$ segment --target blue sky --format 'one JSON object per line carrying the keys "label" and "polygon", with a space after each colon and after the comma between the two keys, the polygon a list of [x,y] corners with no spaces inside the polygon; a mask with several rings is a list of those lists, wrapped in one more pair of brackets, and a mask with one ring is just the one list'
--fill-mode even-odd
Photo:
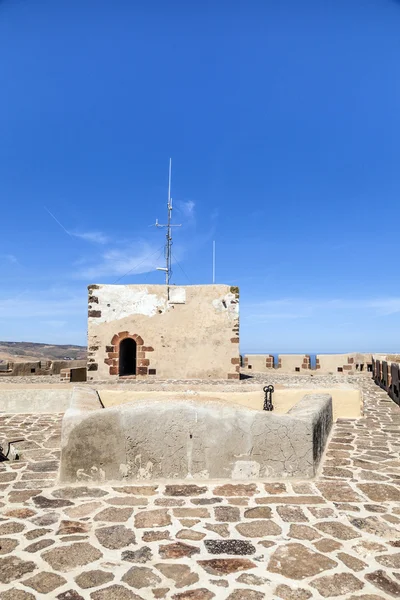
{"label": "blue sky", "polygon": [[389,0],[304,0],[207,2],[106,0],[0,0],[0,339],[85,344],[88,283],[163,283],[163,274],[153,270],[162,264],[163,232],[149,226],[157,218],[164,221],[169,157],[173,159],[174,220],[184,225],[175,231],[173,281],[177,284],[212,282],[212,239],[217,245],[217,282],[241,286],[241,352],[271,352],[400,351],[400,281],[398,276],[400,199],[400,2]]}

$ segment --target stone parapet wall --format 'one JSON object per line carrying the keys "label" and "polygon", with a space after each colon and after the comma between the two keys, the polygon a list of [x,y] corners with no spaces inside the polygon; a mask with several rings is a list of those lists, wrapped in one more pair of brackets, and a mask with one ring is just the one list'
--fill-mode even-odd
{"label": "stone parapet wall", "polygon": [[287,414],[279,415],[238,405],[227,406],[226,402],[215,400],[159,400],[155,391],[154,398],[103,409],[96,390],[85,387],[74,388],[70,409],[64,415],[62,426],[60,481],[73,483],[89,480],[96,472],[102,481],[128,481],[148,479],[232,479],[236,480],[279,477],[309,478],[315,475],[326,444],[333,420],[331,395],[316,393],[305,395]]}
{"label": "stone parapet wall", "polygon": [[276,356],[269,354],[248,354],[243,356],[243,368],[246,370],[252,370],[256,372],[266,372],[272,369],[278,369],[283,373],[292,373],[297,372],[304,373],[304,371],[313,370],[326,374],[331,373],[340,373],[349,374],[353,372],[372,371],[372,354],[351,353],[349,354],[320,354],[316,355],[315,367],[312,367],[310,354],[280,354]]}
{"label": "stone parapet wall", "polygon": [[391,398],[400,406],[400,365],[399,363],[386,360],[382,357],[373,357],[373,378],[376,384],[386,391]]}
{"label": "stone parapet wall", "polygon": [[28,377],[38,375],[60,375],[62,370],[73,368],[86,368],[86,359],[80,360],[44,360],[34,361],[18,362],[8,361],[7,363],[3,363],[0,372],[0,376],[20,376]]}

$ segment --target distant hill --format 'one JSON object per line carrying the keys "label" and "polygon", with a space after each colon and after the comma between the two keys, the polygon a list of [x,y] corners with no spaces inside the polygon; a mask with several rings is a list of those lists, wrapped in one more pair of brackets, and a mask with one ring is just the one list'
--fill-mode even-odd
{"label": "distant hill", "polygon": [[44,359],[61,360],[65,358],[78,359],[86,359],[87,355],[87,349],[85,346],[69,345],[59,345],[25,342],[12,342],[0,341],[0,360],[9,360],[16,362],[42,360]]}

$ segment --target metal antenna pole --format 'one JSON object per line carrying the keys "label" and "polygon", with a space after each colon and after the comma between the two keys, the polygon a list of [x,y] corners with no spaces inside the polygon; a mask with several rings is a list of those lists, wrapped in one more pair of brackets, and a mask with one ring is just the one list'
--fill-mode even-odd
{"label": "metal antenna pole", "polygon": [[167,224],[160,224],[157,219],[155,225],[157,227],[166,227],[166,240],[165,251],[166,267],[164,268],[159,267],[157,270],[161,270],[165,272],[166,284],[168,287],[171,279],[172,271],[172,266],[171,268],[172,260],[172,227],[179,227],[182,225],[174,225],[171,223],[172,217],[172,204],[171,191],[172,169],[172,160],[170,157],[169,166],[168,198],[167,206],[168,212]]}

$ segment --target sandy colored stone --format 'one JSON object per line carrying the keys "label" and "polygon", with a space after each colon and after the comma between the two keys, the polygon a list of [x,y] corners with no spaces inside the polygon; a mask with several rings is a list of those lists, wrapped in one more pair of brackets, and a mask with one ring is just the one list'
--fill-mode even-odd
{"label": "sandy colored stone", "polygon": [[253,562],[247,559],[241,558],[232,558],[228,559],[219,559],[201,560],[197,561],[200,566],[207,572],[213,575],[228,575],[228,574],[255,568],[256,566]]}
{"label": "sandy colored stone", "polygon": [[35,515],[36,513],[37,512],[27,508],[20,508],[18,509],[12,509],[5,512],[5,516],[12,518],[24,519]]}
{"label": "sandy colored stone", "polygon": [[386,567],[390,569],[400,569],[400,552],[393,554],[376,557],[377,562]]}
{"label": "sandy colored stone", "polygon": [[307,505],[322,504],[326,502],[325,499],[319,496],[272,496],[268,497],[259,497],[255,498],[255,504],[274,504]]}
{"label": "sandy colored stone", "polygon": [[242,573],[236,580],[237,582],[249,585],[263,586],[268,580],[265,578],[259,577],[251,573]]}
{"label": "sandy colored stone", "polygon": [[18,546],[18,542],[16,539],[8,538],[1,538],[0,541],[0,555],[4,555],[14,551],[13,550]]}
{"label": "sandy colored stone", "polygon": [[59,520],[60,516],[60,514],[56,512],[48,512],[46,511],[45,513],[39,516],[32,519],[32,523],[40,527],[46,527],[55,523]]}
{"label": "sandy colored stone", "polygon": [[200,486],[193,484],[184,484],[180,485],[166,485],[165,490],[165,496],[198,496],[203,494],[207,492],[207,486]]}
{"label": "sandy colored stone", "polygon": [[229,522],[236,522],[240,520],[240,509],[236,507],[228,506],[219,506],[214,509],[216,521]]}
{"label": "sandy colored stone", "polygon": [[349,519],[352,525],[363,532],[371,534],[382,537],[391,537],[400,538],[400,531],[392,526],[382,521],[379,517],[375,516],[371,516],[364,518],[351,518]]}
{"label": "sandy colored stone", "polygon": [[276,483],[272,482],[270,483],[266,483],[264,484],[264,488],[266,493],[269,494],[277,495],[286,493],[286,485],[283,483]]}
{"label": "sandy colored stone", "polygon": [[47,561],[54,570],[63,572],[67,572],[79,566],[83,566],[101,558],[102,556],[101,552],[90,544],[86,542],[78,542],[67,545],[47,551],[42,554],[42,558]]}
{"label": "sandy colored stone", "polygon": [[210,600],[215,597],[215,594],[209,590],[205,588],[198,588],[200,589],[189,590],[182,592],[177,593],[172,595],[172,600]]}
{"label": "sandy colored stone", "polygon": [[202,540],[205,536],[206,534],[196,531],[189,529],[181,529],[181,530],[177,532],[176,537],[178,539],[185,539],[189,540],[196,541]]}
{"label": "sandy colored stone", "polygon": [[134,566],[127,571],[122,578],[123,582],[136,589],[141,589],[141,588],[154,586],[161,583],[161,578],[154,573],[152,569],[145,567],[138,567]]}
{"label": "sandy colored stone", "polygon": [[341,552],[337,554],[337,558],[339,558],[347,567],[356,572],[364,570],[368,565],[364,562],[357,558],[353,556],[343,552]]}
{"label": "sandy colored stone", "polygon": [[8,590],[1,593],[0,594],[0,599],[3,600],[35,600],[35,596],[28,592],[14,588]]}
{"label": "sandy colored stone", "polygon": [[155,565],[156,567],[165,577],[174,581],[177,588],[180,588],[192,585],[199,581],[199,577],[196,572],[191,571],[190,567],[186,565],[178,564],[173,564],[161,563]]}
{"label": "sandy colored stone", "polygon": [[330,508],[326,507],[316,506],[309,506],[308,509],[316,519],[322,519],[335,518],[336,514],[334,510]]}
{"label": "sandy colored stone", "polygon": [[56,498],[67,499],[95,498],[99,498],[107,495],[108,492],[99,488],[94,487],[80,486],[79,487],[69,486],[71,487],[61,488],[54,490],[52,495]]}
{"label": "sandy colored stone", "polygon": [[43,539],[38,541],[37,541],[27,546],[24,550],[27,552],[34,553],[42,550],[54,544],[55,542],[54,540],[50,539]]}
{"label": "sandy colored stone", "polygon": [[292,579],[299,580],[316,575],[326,570],[334,568],[337,564],[337,562],[302,545],[297,543],[290,543],[284,546],[281,546],[275,550],[270,559],[268,566],[268,570]]}
{"label": "sandy colored stone", "polygon": [[275,591],[275,595],[283,600],[308,600],[312,595],[310,592],[301,588],[292,588],[284,584],[280,584],[282,585],[278,585]]}
{"label": "sandy colored stone", "polygon": [[222,498],[214,496],[210,498],[191,498],[191,503],[195,505],[210,505],[217,504],[222,502]]}
{"label": "sandy colored stone", "polygon": [[118,508],[112,507],[110,508],[106,508],[95,515],[94,521],[121,522],[126,522],[131,516],[133,512],[133,508]]}
{"label": "sandy colored stone", "polygon": [[335,521],[327,521],[314,525],[317,529],[337,539],[342,540],[349,540],[361,537],[360,534],[351,527],[342,523]]}
{"label": "sandy colored stone", "polygon": [[400,502],[400,488],[395,487],[391,485],[380,483],[381,484],[371,483],[367,483],[363,484],[358,484],[358,488],[371,500],[375,502]]}
{"label": "sandy colored stone", "polygon": [[114,575],[111,573],[96,569],[82,573],[75,578],[76,583],[82,588],[86,589],[94,587],[97,587],[109,582],[114,579]]}
{"label": "sandy colored stone", "polygon": [[230,535],[228,525],[224,524],[218,524],[208,523],[205,525],[205,529],[206,529],[213,532],[218,534],[219,535],[224,538],[228,538]]}
{"label": "sandy colored stone", "polygon": [[39,593],[43,594],[47,594],[53,591],[66,583],[65,578],[57,574],[50,572],[46,572],[42,571],[34,576],[24,580],[23,584],[34,589]]}
{"label": "sandy colored stone", "polygon": [[244,513],[244,517],[250,519],[268,519],[272,517],[272,509],[268,506],[259,506],[261,507],[250,508],[245,510]]}
{"label": "sandy colored stone", "polygon": [[200,519],[179,519],[180,524],[184,527],[186,528],[190,528],[200,523]]}
{"label": "sandy colored stone", "polygon": [[[116,506],[142,506],[144,507],[148,505],[148,498],[144,497],[140,497],[132,496],[126,495],[128,496],[117,496],[110,498],[105,499],[104,502]],[[155,503],[158,504],[158,502]]]}
{"label": "sandy colored stone", "polygon": [[14,521],[6,521],[8,522],[0,523],[0,536],[4,535],[8,535],[12,534],[19,533],[25,529],[25,524]]}
{"label": "sandy colored stone", "polygon": [[4,558],[0,558],[0,583],[8,584],[24,576],[25,574],[30,573],[36,569],[37,567],[35,563],[31,561],[25,561],[16,556],[11,555]]}
{"label": "sandy colored stone", "polygon": [[174,508],[173,511],[174,516],[180,518],[209,518],[210,516],[208,509],[204,508],[189,508],[183,507],[185,508]]}
{"label": "sandy colored stone", "polygon": [[96,530],[95,535],[102,546],[103,546],[109,549],[121,549],[135,542],[135,535],[133,531],[122,525],[115,525],[113,526],[103,527]]}
{"label": "sandy colored stone", "polygon": [[214,490],[214,494],[218,496],[246,496],[253,496],[257,491],[257,486],[254,484],[224,484],[226,485],[217,486]]}
{"label": "sandy colored stone", "polygon": [[33,501],[36,506],[40,508],[60,508],[69,506],[73,505],[72,501],[54,498],[48,498],[44,496],[38,495],[33,498]]}
{"label": "sandy colored stone", "polygon": [[311,527],[306,525],[291,524],[289,531],[289,537],[292,538],[312,541],[321,537],[320,533]]}
{"label": "sandy colored stone", "polygon": [[146,542],[168,540],[170,539],[170,535],[169,531],[147,531],[143,533],[142,540]]}
{"label": "sandy colored stone", "polygon": [[8,498],[8,502],[11,503],[22,503],[28,500],[34,496],[40,494],[42,490],[38,489],[35,489],[37,490],[29,490],[13,491],[9,494]]}
{"label": "sandy colored stone", "polygon": [[381,553],[387,551],[387,547],[383,545],[376,542],[372,541],[365,540],[357,543],[351,549],[364,558],[374,557],[377,553]]}
{"label": "sandy colored stone", "polygon": [[93,600],[143,600],[142,597],[134,593],[130,590],[124,586],[115,584],[103,589],[95,591],[90,594],[90,598]]}
{"label": "sandy colored stone", "polygon": [[278,506],[276,509],[283,521],[292,523],[299,522],[308,522],[308,519],[305,514],[303,510],[298,506],[291,506],[286,505],[282,506]]}
{"label": "sandy colored stone", "polygon": [[168,513],[167,509],[157,509],[153,510],[138,512],[135,516],[135,528],[142,528],[163,527],[171,524],[171,518]]}
{"label": "sandy colored stone", "polygon": [[170,590],[170,588],[155,588],[151,590],[155,599],[160,599],[165,598],[167,594]]}
{"label": "sandy colored stone", "polygon": [[64,511],[71,519],[85,517],[94,513],[103,505],[102,503],[97,501],[90,502],[84,503],[65,509]]}
{"label": "sandy colored stone", "polygon": [[79,521],[62,520],[56,535],[84,534],[90,531],[91,527],[90,523]]}
{"label": "sandy colored stone", "polygon": [[135,486],[113,487],[114,491],[124,494],[131,494],[139,496],[151,496],[157,493],[158,486],[148,485],[150,486]]}
{"label": "sandy colored stone", "polygon": [[192,555],[200,552],[200,549],[198,547],[187,544],[180,542],[176,542],[171,544],[165,545],[161,545],[159,548],[159,553],[162,558],[167,559],[176,559],[184,557],[191,557]]}
{"label": "sandy colored stone", "polygon": [[14,481],[17,477],[17,473],[7,472],[0,472],[0,483],[4,483]]}
{"label": "sandy colored stone", "polygon": [[230,497],[229,500],[230,505],[241,506],[248,506],[250,498],[248,497]]}
{"label": "sandy colored stone", "polygon": [[227,598],[227,600],[261,600],[265,599],[265,593],[256,590],[246,589],[237,589],[232,592]]}
{"label": "sandy colored stone", "polygon": [[347,483],[343,481],[318,481],[315,485],[323,496],[323,497],[332,502],[361,502],[361,496]]}
{"label": "sandy colored stone", "polygon": [[271,520],[264,519],[262,520],[256,520],[244,523],[241,523],[235,527],[240,534],[246,537],[255,538],[259,538],[272,535],[275,536],[281,534],[282,530],[275,522]]}
{"label": "sandy colored stone", "polygon": [[210,583],[211,583],[214,585],[221,587],[229,587],[229,582],[223,579],[215,580],[210,579]]}
{"label": "sandy colored stone", "polygon": [[121,559],[128,562],[144,564],[152,559],[152,552],[150,548],[145,546],[134,551],[130,550],[126,550],[122,552]]}
{"label": "sandy colored stone", "polygon": [[328,538],[324,538],[314,543],[315,548],[319,551],[323,553],[327,553],[332,552],[342,547],[341,543],[335,540]]}
{"label": "sandy colored stone", "polygon": [[336,573],[332,575],[327,575],[314,580],[309,584],[313,587],[316,588],[323,597],[334,597],[347,594],[351,592],[359,591],[365,586],[360,580],[350,573]]}
{"label": "sandy colored stone", "polygon": [[28,531],[24,534],[27,540],[28,539],[29,540],[36,539],[52,531],[51,529],[47,528],[38,528],[40,529],[36,529]]}

